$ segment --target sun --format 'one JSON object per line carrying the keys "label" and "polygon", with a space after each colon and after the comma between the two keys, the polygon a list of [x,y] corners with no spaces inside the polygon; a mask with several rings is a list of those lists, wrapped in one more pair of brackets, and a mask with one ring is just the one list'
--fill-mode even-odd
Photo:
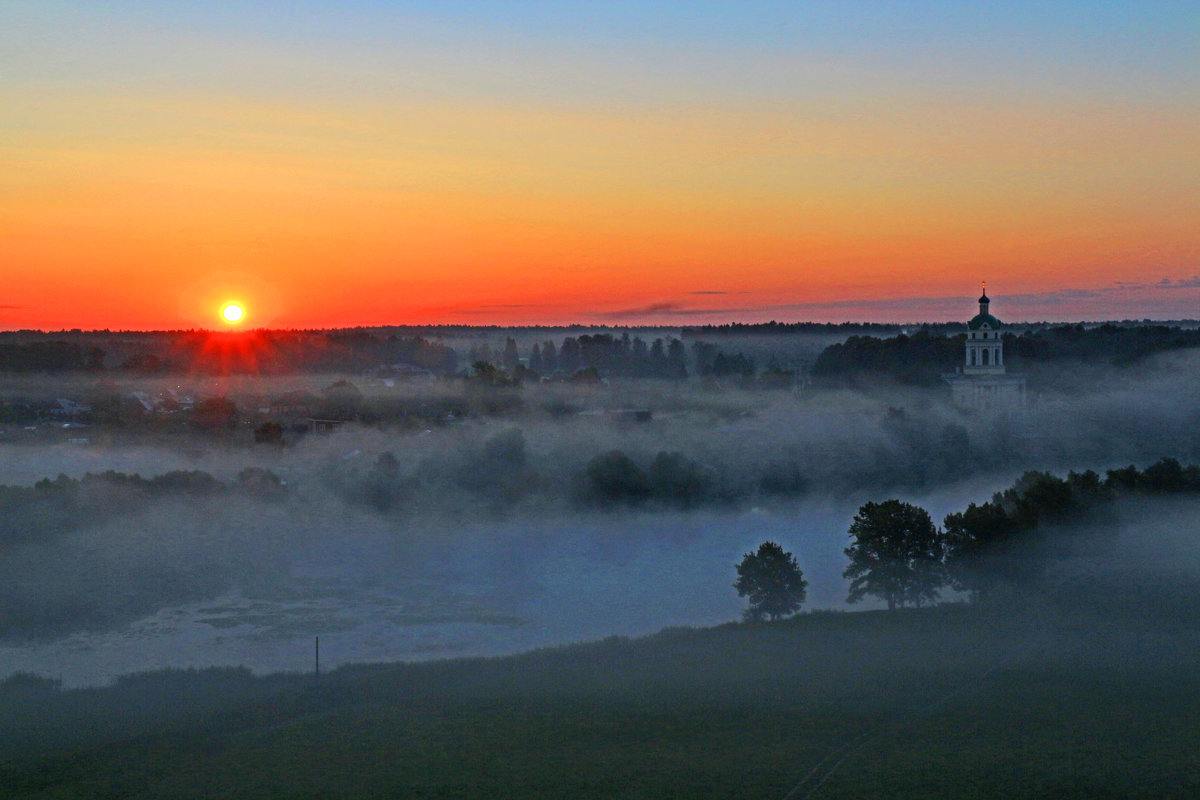
{"label": "sun", "polygon": [[240,322],[244,316],[244,311],[241,305],[234,303],[229,303],[224,306],[221,311],[222,318],[228,323],[232,324]]}

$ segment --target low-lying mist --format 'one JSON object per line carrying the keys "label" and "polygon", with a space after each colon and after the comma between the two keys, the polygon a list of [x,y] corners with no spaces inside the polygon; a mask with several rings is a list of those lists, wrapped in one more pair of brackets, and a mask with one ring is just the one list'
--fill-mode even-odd
{"label": "low-lying mist", "polygon": [[[308,668],[315,635],[329,663],[508,652],[546,644],[737,619],[742,606],[731,586],[739,557],[769,539],[793,551],[809,583],[806,609],[843,608],[846,529],[860,503],[894,497],[924,506],[935,519],[990,497],[1027,469],[1104,469],[1170,457],[1200,462],[1200,394],[1194,391],[1197,358],[1176,353],[1092,386],[1035,398],[1025,414],[971,415],[952,408],[943,393],[876,386],[863,390],[753,391],[651,380],[585,387],[552,384],[494,391],[456,385],[388,386],[358,378],[366,401],[400,397],[433,403],[448,395],[465,412],[398,425],[344,424],[331,433],[290,439],[282,447],[192,436],[163,439],[90,436],[87,443],[0,442],[0,483],[6,486],[7,521],[0,524],[0,654],[8,669],[59,675],[69,684],[98,683],[124,672],[162,666],[245,664],[257,670]],[[1156,523],[1137,519],[1116,551],[1148,569],[1196,563],[1193,506],[1183,504]],[[150,479],[201,470],[219,483],[204,490],[174,477],[154,485],[102,477],[109,470]],[[292,386],[281,378],[278,385],[242,383],[238,391],[268,394]],[[63,474],[66,494],[28,487]]]}
{"label": "low-lying mist", "polygon": [[785,511],[615,512],[475,523],[399,525],[376,513],[339,507],[316,509],[202,503],[188,506],[166,504],[150,512],[76,531],[52,545],[24,545],[4,567],[7,644],[0,647],[10,668],[61,674],[68,684],[93,682],[152,666],[244,663],[258,670],[307,668],[312,636],[320,635],[327,662],[497,653],[612,634],[644,634],[665,626],[709,624],[735,619],[741,609],[732,588],[733,566],[743,553],[767,538],[782,541],[799,554],[810,581],[810,604],[837,608],[845,595],[840,580],[843,515],[810,504]]}

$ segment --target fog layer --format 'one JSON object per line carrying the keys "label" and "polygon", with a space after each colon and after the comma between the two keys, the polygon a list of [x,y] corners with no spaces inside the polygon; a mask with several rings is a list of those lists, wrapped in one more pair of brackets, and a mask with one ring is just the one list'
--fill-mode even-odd
{"label": "fog layer", "polygon": [[[133,495],[81,501],[41,528],[37,518],[6,534],[0,564],[0,656],[8,668],[61,676],[70,684],[98,683],[123,672],[162,666],[244,664],[259,669],[307,669],[317,635],[328,663],[513,651],[530,646],[736,619],[742,607],[731,587],[737,559],[767,539],[793,551],[809,583],[806,609],[843,607],[846,528],[860,503],[894,497],[923,505],[937,519],[1006,486],[1025,469],[1103,469],[1167,457],[1200,461],[1197,359],[1175,354],[1116,377],[1100,370],[1088,385],[1043,392],[1023,415],[964,415],[939,392],[888,388],[756,392],[653,380],[587,387],[536,386],[502,392],[504,402],[482,401],[474,388],[363,384],[364,397],[452,395],[474,411],[427,426],[381,427],[347,423],[329,435],[309,435],[278,448],[194,439],[157,446],[145,440],[51,444],[11,441],[0,445],[0,483],[21,488],[62,473],[73,479],[110,470],[150,477],[176,470],[203,470],[226,487],[203,497],[131,489]],[[1137,541],[1137,557],[1175,565],[1195,564],[1190,508],[1180,508],[1163,527],[1140,521],[1121,542]],[[283,490],[267,497],[238,482],[247,466],[270,471]],[[633,471],[613,482],[594,467],[598,458],[618,451]]]}

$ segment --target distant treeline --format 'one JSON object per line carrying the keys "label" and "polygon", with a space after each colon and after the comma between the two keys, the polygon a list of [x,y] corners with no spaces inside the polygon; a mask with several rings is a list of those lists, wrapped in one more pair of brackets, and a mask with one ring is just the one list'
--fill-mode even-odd
{"label": "distant treeline", "polygon": [[888,338],[865,336],[852,336],[844,342],[831,345],[821,352],[813,366],[812,373],[814,377],[828,379],[850,379],[858,375],[887,375],[902,383],[914,385],[933,385],[940,381],[941,375],[952,371],[962,359],[965,337],[961,335],[948,338],[920,331],[912,336],[902,334]]}
{"label": "distant treeline", "polygon": [[626,332],[620,336],[604,333],[565,337],[559,345],[548,339],[531,347],[526,358],[521,357],[515,338],[507,337],[502,353],[494,353],[487,343],[471,349],[469,357],[472,364],[497,364],[515,378],[524,377],[527,372],[533,377],[556,375],[573,375],[582,370],[592,370],[597,376],[648,377],[682,379],[688,374],[685,348],[681,341],[672,337],[655,339],[649,343]]}
{"label": "distant treeline", "polygon": [[[0,372],[55,372],[77,370],[104,370],[151,374],[183,373],[218,374],[242,373],[268,375],[313,372],[342,372],[401,365],[435,372],[452,372],[459,366],[456,351],[441,343],[416,336],[380,335],[361,329],[323,331],[250,331],[242,333],[218,333],[187,331],[140,334],[78,334],[70,340],[20,340],[0,343]],[[97,336],[109,349],[79,342]]]}
{"label": "distant treeline", "polygon": [[304,372],[337,372],[358,371],[383,366],[404,365],[436,372],[453,372],[459,362],[454,350],[440,343],[417,337],[381,336],[361,330],[336,330],[332,331],[257,331],[240,334],[213,335],[205,333],[184,334],[170,341],[167,351],[130,357],[121,367],[144,372],[177,371],[224,374],[234,372],[271,375]]}
{"label": "distant treeline", "polygon": [[[685,338],[708,336],[747,336],[770,335],[823,334],[829,335],[866,334],[884,335],[914,329],[935,335],[947,335],[963,332],[967,326],[961,322],[929,323],[885,323],[855,322],[827,323],[807,322],[785,323],[772,321],[765,323],[729,323],[717,325],[688,326],[681,329],[681,335]],[[1169,327],[1195,327],[1196,320],[1175,320],[1152,323],[1150,319],[1140,320],[1124,320],[1104,324],[1119,327],[1149,326],[1153,324]],[[1022,330],[1042,330],[1059,326],[1048,322],[1023,322],[1013,326]]]}
{"label": "distant treeline", "polygon": [[1005,339],[1006,355],[1032,362],[1083,359],[1120,366],[1132,363],[1157,353],[1200,346],[1200,328],[1185,328],[1160,325],[1124,326],[1111,324],[1094,327],[1075,325],[1058,326],[1042,331],[1025,333],[1017,337],[1009,336]]}
{"label": "distant treeline", "polygon": [[[740,336],[813,334],[844,335],[848,333],[860,333],[889,334],[898,332],[910,326],[888,323],[853,322],[831,323],[801,322],[787,323],[773,321],[765,323],[729,323],[718,325],[689,326],[682,329],[682,337],[693,338],[705,336]],[[966,327],[961,322],[942,325],[922,326],[924,328],[954,330],[959,331]]]}
{"label": "distant treeline", "polygon": [[[69,341],[37,341],[0,344],[0,372],[110,371],[150,375],[183,373],[276,375],[311,372],[349,372],[404,367],[440,374],[454,373],[464,366],[453,348],[419,336],[382,335],[362,328],[330,331],[251,331],[243,333],[172,332],[115,339],[107,364],[105,349]],[[626,331],[618,337],[608,332],[565,337],[558,343],[549,338],[521,354],[513,337],[507,337],[503,349],[495,352],[486,342],[469,350],[466,365],[490,364],[505,370],[503,386],[546,376],[569,377],[588,369],[598,377],[660,378],[681,379],[689,375],[687,354],[680,338],[662,336],[648,342]],[[754,374],[754,361],[739,354],[729,355],[698,341],[693,346],[696,371],[701,375]]]}
{"label": "distant treeline", "polygon": [[91,371],[103,369],[104,363],[105,351],[98,347],[81,345],[77,343],[64,341],[37,341],[26,343],[0,343],[0,372],[40,372]]}
{"label": "distant treeline", "polygon": [[[513,385],[525,380],[546,378],[581,382],[609,377],[683,379],[690,375],[740,378],[748,388],[786,388],[794,384],[795,372],[772,366],[759,376],[755,359],[740,352],[726,353],[714,344],[701,341],[692,341],[690,362],[682,340],[673,337],[657,338],[649,343],[627,332],[618,337],[611,334],[589,334],[577,337],[566,337],[558,347],[551,339],[531,346],[526,357],[521,356],[515,339],[507,336],[503,351],[496,353],[486,343],[472,348],[469,354],[476,376],[485,378],[495,385]],[[495,367],[503,372],[490,371],[485,365]]]}
{"label": "distant treeline", "polygon": [[[1200,346],[1200,330],[1158,325],[1126,326],[1107,324],[1099,326],[1067,325],[1003,336],[1006,363],[1011,367],[1064,360],[1083,360],[1116,366],[1129,365],[1156,353]],[[887,375],[902,383],[929,386],[938,384],[942,374],[952,372],[963,360],[965,336],[941,337],[922,330],[910,336],[902,334],[889,338],[853,336],[842,343],[830,345],[818,356],[812,371],[814,377],[832,380],[849,380],[858,375]]]}
{"label": "distant treeline", "polygon": [[[762,371],[807,369],[821,342],[815,338],[811,353],[785,340],[813,337],[850,337],[821,351],[811,371],[816,378],[845,379],[858,374],[890,374],[905,384],[932,385],[961,361],[963,323],[904,325],[877,323],[771,323],[683,327],[678,338],[661,328],[624,329],[605,326],[566,326],[558,328],[524,328],[441,326],[238,332],[175,331],[159,332],[65,331],[54,334],[32,331],[0,334],[0,372],[124,371],[140,374],[279,374],[363,371],[392,367],[412,368],[439,374],[462,373],[478,362],[493,364],[515,381],[530,377],[570,376],[582,370],[594,370],[598,377],[662,378],[679,379],[689,375],[754,377]],[[1005,334],[1006,356],[1013,363],[1085,358],[1123,365],[1157,352],[1200,345],[1200,330],[1179,325],[1121,322],[1097,326],[1029,324]],[[485,341],[460,354],[437,338],[448,335],[482,338],[507,331],[524,334],[561,331],[572,335],[545,339],[519,352],[516,338],[507,335],[503,348],[495,350]],[[723,350],[700,337],[726,342],[740,338],[743,351]],[[634,333],[661,330],[665,335],[645,339]],[[786,380],[771,380],[770,385],[787,385]]]}

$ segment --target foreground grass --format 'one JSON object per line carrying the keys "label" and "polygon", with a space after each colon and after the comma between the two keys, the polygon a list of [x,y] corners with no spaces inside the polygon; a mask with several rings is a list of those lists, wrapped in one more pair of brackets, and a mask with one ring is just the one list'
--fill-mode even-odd
{"label": "foreground grass", "polygon": [[69,741],[10,734],[8,741],[22,750],[0,772],[0,794],[25,798],[379,798],[772,798],[817,796],[823,798],[1200,797],[1200,629],[1191,586],[1164,600],[1137,596],[1102,607],[1073,596],[1006,607],[946,607],[906,613],[812,614],[785,623],[671,631],[641,640],[614,639],[509,658],[348,668],[326,677],[319,688],[301,676],[254,682],[230,692],[237,701],[176,702],[127,719],[126,729],[98,724],[113,719],[112,688],[74,699],[78,722],[90,720],[96,733]]}

